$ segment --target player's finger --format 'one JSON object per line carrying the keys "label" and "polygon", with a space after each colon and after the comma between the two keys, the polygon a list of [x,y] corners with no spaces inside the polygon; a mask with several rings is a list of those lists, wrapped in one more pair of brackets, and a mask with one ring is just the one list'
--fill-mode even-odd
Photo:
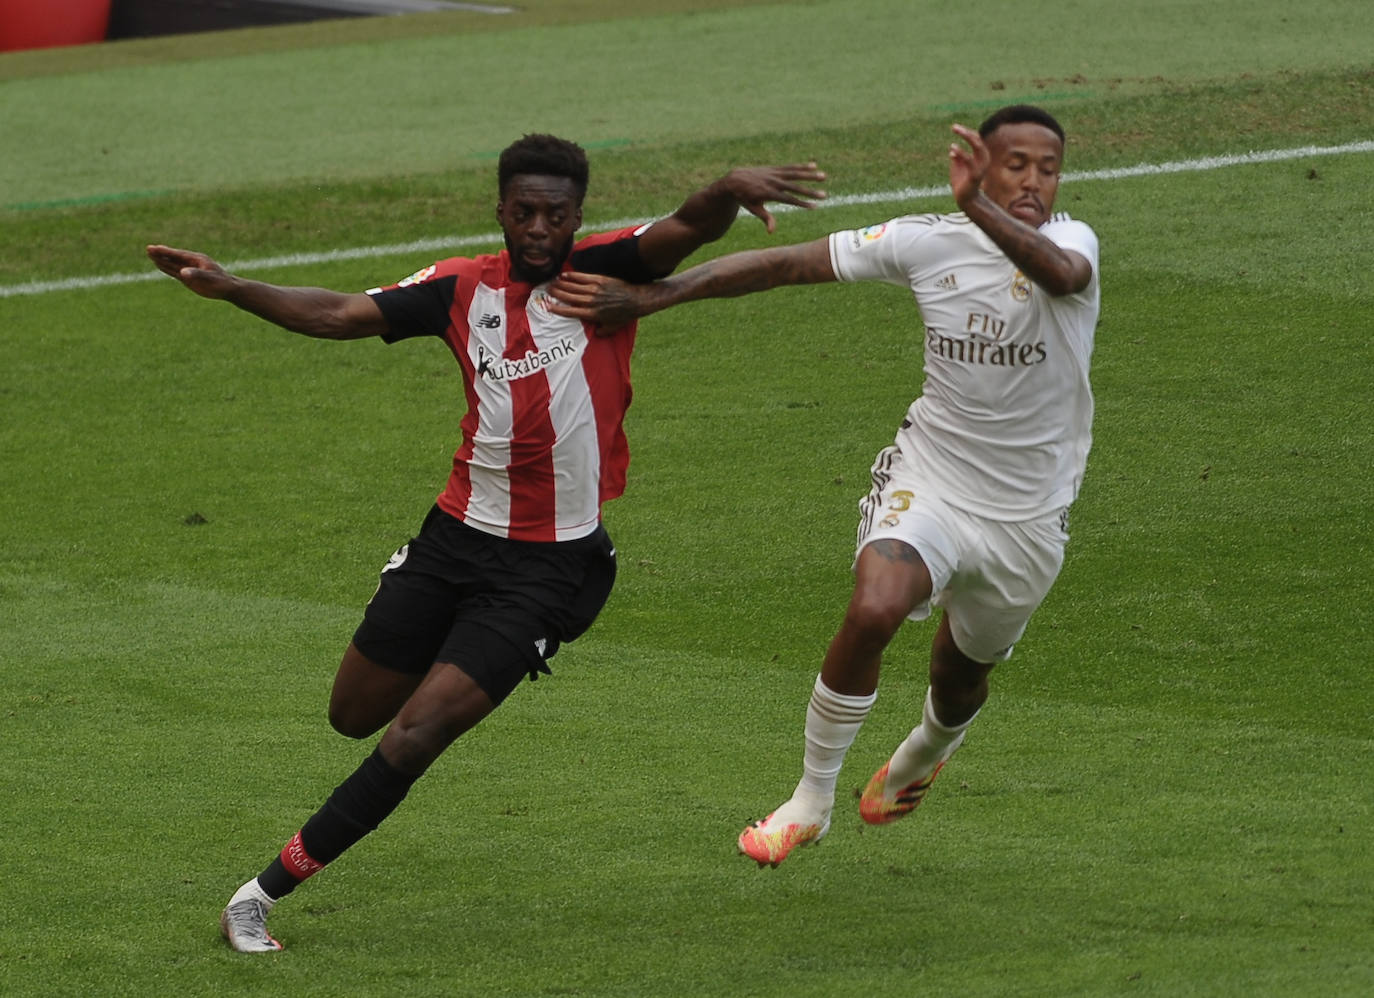
{"label": "player's finger", "polygon": [[565,286],[561,287],[555,284],[549,288],[549,296],[556,302],[566,305],[584,305],[590,303],[594,298],[593,293]]}
{"label": "player's finger", "polygon": [[570,288],[593,288],[600,283],[600,276],[576,271],[568,271],[558,275],[554,282],[554,286],[562,286]]}
{"label": "player's finger", "polygon": [[824,200],[828,197],[828,193],[822,189],[809,188],[792,185],[789,189],[794,195],[785,199],[789,203],[812,208],[811,202]]}
{"label": "player's finger", "polygon": [[151,245],[147,247],[146,252],[151,261],[161,267],[166,263],[173,259],[172,251],[167,247],[155,245]]}
{"label": "player's finger", "polygon": [[573,295],[564,295],[551,298],[550,307],[560,314],[572,314],[576,317],[583,318],[589,317],[596,307],[596,300],[593,296]]}
{"label": "player's finger", "polygon": [[765,224],[766,230],[769,234],[774,233],[776,226],[776,222],[773,215],[765,208],[761,205],[750,204],[745,206],[747,210],[758,218]]}
{"label": "player's finger", "polygon": [[576,302],[562,298],[553,298],[549,304],[549,309],[554,313],[562,316],[581,319],[592,319],[592,310],[586,302]]}
{"label": "player's finger", "polygon": [[177,258],[162,256],[155,256],[151,258],[157,269],[169,276],[178,277],[185,263]]}
{"label": "player's finger", "polygon": [[550,287],[549,292],[551,297],[560,302],[564,303],[591,304],[595,299],[597,288],[593,286],[585,286],[555,281]]}
{"label": "player's finger", "polygon": [[589,289],[572,286],[555,284],[549,287],[549,294],[553,299],[565,303],[586,303],[592,301],[595,295],[595,289]]}

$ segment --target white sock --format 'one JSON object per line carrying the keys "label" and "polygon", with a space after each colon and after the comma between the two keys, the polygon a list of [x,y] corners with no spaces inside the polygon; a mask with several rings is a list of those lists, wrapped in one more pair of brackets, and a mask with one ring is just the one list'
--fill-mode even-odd
{"label": "white sock", "polygon": [[231,905],[249,898],[260,900],[269,911],[276,902],[263,890],[256,877],[239,887],[228,903]]}
{"label": "white sock", "polygon": [[977,712],[964,723],[955,727],[948,727],[940,723],[934,714],[931,693],[928,688],[925,700],[922,721],[897,748],[890,760],[887,784],[888,793],[892,793],[929,776],[938,764],[947,759],[958,749],[968,728],[977,716]]}
{"label": "white sock", "polygon": [[827,816],[833,805],[837,781],[844,757],[876,700],[876,692],[865,696],[850,696],[838,694],[827,687],[818,674],[806,714],[804,766],[804,774],[793,795],[793,800]]}

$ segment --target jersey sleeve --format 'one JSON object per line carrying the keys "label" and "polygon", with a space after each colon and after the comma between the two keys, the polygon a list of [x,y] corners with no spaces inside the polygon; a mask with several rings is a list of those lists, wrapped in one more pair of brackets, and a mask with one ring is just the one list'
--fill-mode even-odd
{"label": "jersey sleeve", "polygon": [[639,237],[649,226],[643,225],[611,232],[593,235],[578,242],[570,257],[571,269],[587,273],[599,274],[617,278],[633,284],[650,283],[655,280],[655,275],[649,271],[639,253]]}
{"label": "jersey sleeve", "polygon": [[906,287],[910,285],[910,262],[906,251],[913,238],[917,238],[926,227],[902,224],[914,219],[901,218],[859,229],[838,231],[829,235],[829,246],[832,268],[838,280],[843,282],[878,281]]}
{"label": "jersey sleeve", "polygon": [[1058,246],[1063,249],[1079,253],[1090,263],[1095,278],[1097,276],[1099,264],[1099,243],[1097,235],[1091,227],[1083,222],[1070,218],[1066,215],[1056,215],[1042,227],[1041,232]]}
{"label": "jersey sleeve", "polygon": [[1091,269],[1091,277],[1087,285],[1075,294],[1068,296],[1068,300],[1084,305],[1096,311],[1100,303],[1099,244],[1097,235],[1091,227],[1085,223],[1071,218],[1066,214],[1057,214],[1039,230],[1062,249],[1080,254],[1088,261]]}
{"label": "jersey sleeve", "polygon": [[373,298],[386,320],[389,328],[382,338],[387,344],[418,336],[444,336],[450,321],[450,311],[457,279],[452,266],[455,261],[441,261],[417,272],[392,285],[369,289],[366,293]]}

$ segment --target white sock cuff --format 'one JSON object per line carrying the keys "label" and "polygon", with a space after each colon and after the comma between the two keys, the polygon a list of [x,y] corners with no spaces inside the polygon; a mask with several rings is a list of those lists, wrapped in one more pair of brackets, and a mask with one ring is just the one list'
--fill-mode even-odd
{"label": "white sock cuff", "polygon": [[961,724],[954,726],[948,726],[939,721],[934,712],[931,688],[928,687],[923,708],[923,723],[936,731],[951,735],[955,735],[964,731],[975,721],[982,707],[967,720]]}
{"label": "white sock cuff", "polygon": [[811,703],[835,720],[863,720],[876,701],[876,690],[868,695],[857,696],[840,694],[829,688],[818,673],[813,689]]}
{"label": "white sock cuff", "polygon": [[230,899],[230,904],[236,903],[242,900],[250,898],[256,899],[264,903],[269,909],[275,904],[275,900],[270,897],[261,886],[256,877],[241,886]]}

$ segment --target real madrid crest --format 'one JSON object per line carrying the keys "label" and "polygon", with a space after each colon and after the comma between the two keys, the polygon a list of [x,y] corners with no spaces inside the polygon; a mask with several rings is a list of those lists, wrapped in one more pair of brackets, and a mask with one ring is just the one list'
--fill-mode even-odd
{"label": "real madrid crest", "polygon": [[1031,281],[1018,269],[1014,275],[1011,286],[1011,295],[1016,302],[1023,302],[1029,300],[1031,293]]}

